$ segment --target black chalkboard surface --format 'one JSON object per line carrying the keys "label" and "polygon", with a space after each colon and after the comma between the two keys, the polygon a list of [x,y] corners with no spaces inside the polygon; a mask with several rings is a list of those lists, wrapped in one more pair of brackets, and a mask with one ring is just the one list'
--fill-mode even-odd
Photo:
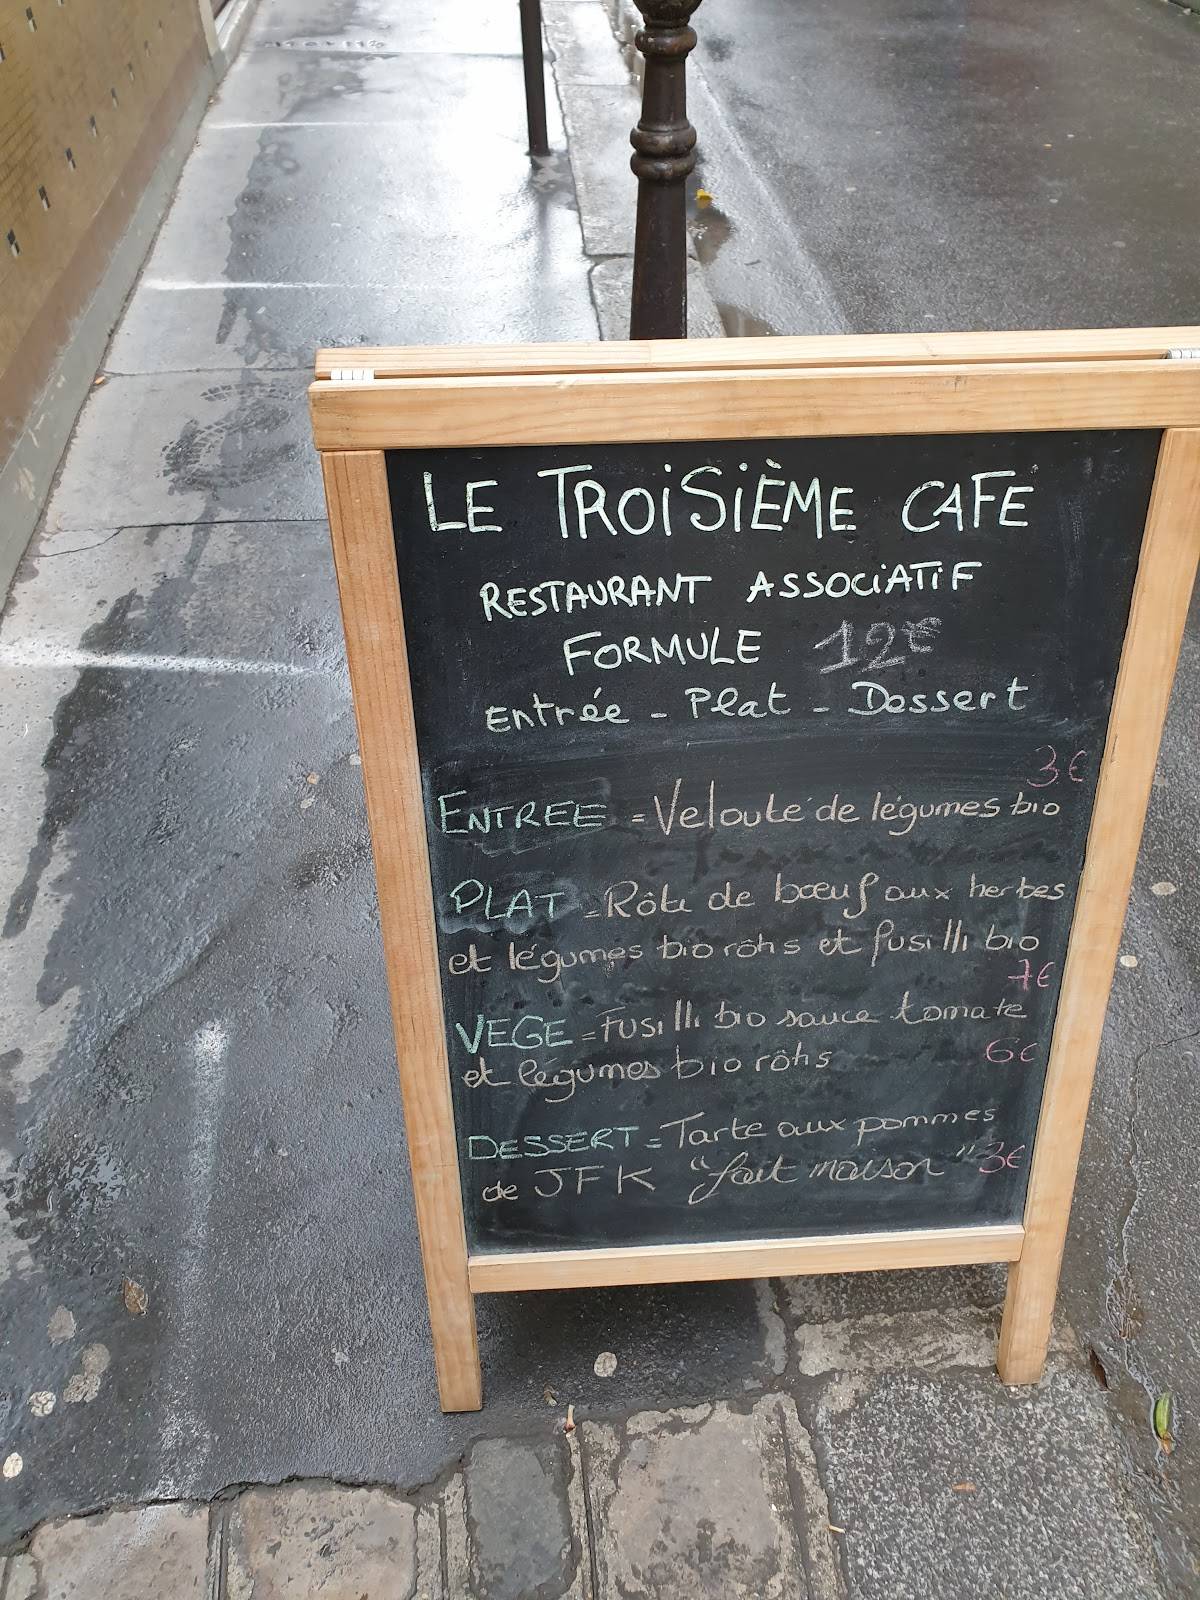
{"label": "black chalkboard surface", "polygon": [[465,1211],[471,1251],[786,1237],[1019,1219],[1078,879],[1160,438],[1152,430],[387,451],[387,466],[418,740]]}

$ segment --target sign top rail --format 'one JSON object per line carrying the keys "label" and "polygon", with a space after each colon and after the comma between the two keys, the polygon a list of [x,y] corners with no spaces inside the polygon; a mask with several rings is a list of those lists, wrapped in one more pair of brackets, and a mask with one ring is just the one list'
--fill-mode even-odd
{"label": "sign top rail", "polygon": [[393,347],[358,346],[318,350],[315,363],[316,381],[329,382],[335,370],[372,368],[376,379],[492,375],[763,370],[802,367],[914,365],[940,365],[970,362],[1141,360],[1164,359],[1175,349],[1200,346],[1200,325],[1155,328],[800,336],[669,341],[660,340],[508,345]]}

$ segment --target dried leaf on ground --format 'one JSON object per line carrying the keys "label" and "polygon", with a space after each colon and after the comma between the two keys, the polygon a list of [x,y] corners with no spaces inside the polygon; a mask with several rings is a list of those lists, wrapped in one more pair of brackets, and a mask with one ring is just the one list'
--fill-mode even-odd
{"label": "dried leaf on ground", "polygon": [[126,1276],[122,1281],[122,1297],[126,1311],[133,1316],[144,1316],[148,1309],[148,1293],[144,1287]]}

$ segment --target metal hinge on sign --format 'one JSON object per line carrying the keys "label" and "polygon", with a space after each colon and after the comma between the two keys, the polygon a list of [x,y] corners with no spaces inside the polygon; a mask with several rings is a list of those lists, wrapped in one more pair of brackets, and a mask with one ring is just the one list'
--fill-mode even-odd
{"label": "metal hinge on sign", "polygon": [[361,368],[333,368],[330,372],[330,381],[336,383],[344,383],[373,381],[375,377],[374,369],[369,367]]}
{"label": "metal hinge on sign", "polygon": [[1166,359],[1179,360],[1200,360],[1200,347],[1195,346],[1191,347],[1177,347],[1169,349],[1166,355]]}

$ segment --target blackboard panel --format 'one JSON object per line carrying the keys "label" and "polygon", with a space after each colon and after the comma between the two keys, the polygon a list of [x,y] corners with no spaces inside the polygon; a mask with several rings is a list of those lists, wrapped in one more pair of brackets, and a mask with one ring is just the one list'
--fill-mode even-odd
{"label": "blackboard panel", "polygon": [[388,468],[420,751],[468,1234],[474,1249],[660,1243],[1011,1221],[1019,1219],[1070,920],[1160,435],[1149,432],[388,452]]}

